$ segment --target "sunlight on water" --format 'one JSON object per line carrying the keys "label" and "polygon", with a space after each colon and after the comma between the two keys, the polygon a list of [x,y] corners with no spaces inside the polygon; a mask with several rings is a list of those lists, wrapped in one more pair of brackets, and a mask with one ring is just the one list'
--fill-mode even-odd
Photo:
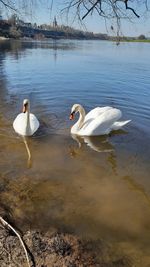
{"label": "sunlight on water", "polygon": [[[1,194],[0,198],[1,204],[10,214],[18,226],[47,230],[53,228],[73,232],[85,239],[93,240],[96,246],[98,240],[104,240],[112,246],[113,258],[120,250],[126,255],[130,256],[136,266],[148,267],[150,263],[149,251],[150,247],[150,181],[149,177],[150,169],[149,161],[150,155],[150,146],[149,125],[150,109],[149,105],[150,97],[149,89],[150,79],[149,44],[122,44],[118,47],[108,42],[86,41],[26,42],[13,42],[0,43],[1,52],[0,57],[0,154],[1,158],[0,165],[1,176],[0,189]],[[92,137],[78,137],[70,135],[70,128],[72,124],[69,120],[70,109],[73,103],[81,103],[87,111],[96,106],[114,106],[121,109],[123,113],[123,119],[133,120],[122,130],[112,133],[108,136]],[[26,139],[26,142],[13,131],[12,123],[16,115],[21,112],[22,100],[26,97],[30,98],[32,112],[39,118],[41,126],[35,136]],[[29,160],[29,149],[32,156]]]}

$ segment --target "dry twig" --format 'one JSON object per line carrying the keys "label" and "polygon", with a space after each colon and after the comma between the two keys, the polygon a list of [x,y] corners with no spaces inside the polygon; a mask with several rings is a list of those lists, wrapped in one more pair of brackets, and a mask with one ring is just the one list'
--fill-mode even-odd
{"label": "dry twig", "polygon": [[16,235],[18,237],[21,244],[24,250],[25,254],[25,255],[27,262],[28,267],[32,267],[30,265],[30,263],[27,251],[24,243],[19,233],[5,220],[0,216],[0,220],[3,226],[5,226],[11,229]]}

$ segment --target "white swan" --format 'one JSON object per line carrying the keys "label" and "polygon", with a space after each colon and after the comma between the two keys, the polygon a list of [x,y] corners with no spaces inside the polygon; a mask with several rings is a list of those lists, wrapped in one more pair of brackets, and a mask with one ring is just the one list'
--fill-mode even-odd
{"label": "white swan", "polygon": [[75,104],[72,106],[70,118],[72,120],[74,117],[75,113],[79,112],[80,116],[79,115],[79,120],[75,123],[71,129],[71,134],[76,134],[82,136],[93,136],[109,134],[112,130],[117,130],[121,128],[123,126],[130,122],[130,120],[124,121],[117,121],[121,118],[122,114],[120,110],[112,107],[107,106],[105,107],[99,107],[95,108],[92,110],[86,115],[85,116],[85,111],[83,107],[79,104]]}
{"label": "white swan", "polygon": [[28,99],[24,99],[23,104],[23,113],[18,114],[16,118],[13,123],[13,127],[15,131],[16,132],[21,135],[24,136],[30,136],[34,134],[37,130],[39,127],[39,122],[35,115],[31,113],[30,112],[30,103]]}

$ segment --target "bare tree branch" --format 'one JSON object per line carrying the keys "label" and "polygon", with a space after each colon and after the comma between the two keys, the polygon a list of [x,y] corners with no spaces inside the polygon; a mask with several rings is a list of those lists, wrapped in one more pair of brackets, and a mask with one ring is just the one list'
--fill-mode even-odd
{"label": "bare tree branch", "polygon": [[95,4],[93,4],[93,5],[82,18],[82,20],[96,7],[99,2],[99,0],[97,0]]}
{"label": "bare tree branch", "polygon": [[128,0],[124,0],[126,8],[127,9],[131,10],[135,15],[136,17],[140,18],[140,16],[136,13],[134,9],[128,6]]}
{"label": "bare tree branch", "polygon": [[17,12],[17,9],[16,9],[11,5],[10,4],[5,2],[6,1],[1,0],[0,1],[5,7],[14,11]]}

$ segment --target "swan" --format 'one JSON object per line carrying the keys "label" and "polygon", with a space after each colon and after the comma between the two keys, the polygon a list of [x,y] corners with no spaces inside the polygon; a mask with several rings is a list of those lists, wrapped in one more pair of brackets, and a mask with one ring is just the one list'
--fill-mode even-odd
{"label": "swan", "polygon": [[76,134],[82,136],[95,136],[108,134],[113,130],[117,130],[131,121],[132,120],[122,121],[118,121],[121,117],[122,116],[122,112],[118,109],[111,107],[108,106],[104,107],[97,107],[93,109],[86,115],[85,112],[84,108],[79,104],[74,104],[72,107],[70,116],[70,120],[73,120],[76,113],[79,112],[80,116],[79,115],[79,120],[72,126],[71,130],[71,134]]}
{"label": "swan", "polygon": [[23,112],[19,114],[18,114],[13,123],[13,127],[15,131],[16,132],[21,135],[24,136],[31,136],[36,132],[40,125],[38,120],[34,114],[30,113],[30,101],[28,99],[24,99],[23,102]]}

